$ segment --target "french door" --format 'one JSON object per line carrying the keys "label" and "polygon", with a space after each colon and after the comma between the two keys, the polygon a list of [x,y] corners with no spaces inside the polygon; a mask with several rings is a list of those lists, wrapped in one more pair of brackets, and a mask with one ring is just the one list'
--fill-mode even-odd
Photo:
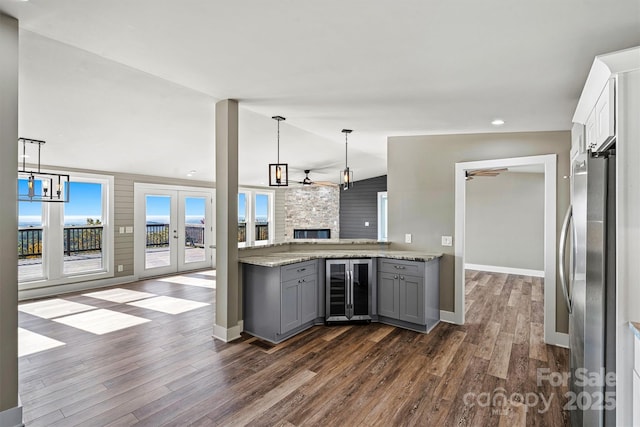
{"label": "french door", "polygon": [[137,184],[135,188],[135,238],[134,236],[136,274],[140,277],[144,277],[169,274],[183,271],[214,267],[214,256],[213,205],[214,195],[213,190],[169,187],[162,186]]}

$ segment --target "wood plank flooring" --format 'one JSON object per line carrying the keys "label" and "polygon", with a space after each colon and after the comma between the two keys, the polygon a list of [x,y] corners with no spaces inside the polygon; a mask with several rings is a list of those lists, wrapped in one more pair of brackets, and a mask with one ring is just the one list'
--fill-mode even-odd
{"label": "wood plank flooring", "polygon": [[[374,323],[366,325],[317,326],[276,346],[247,336],[231,344],[211,339],[215,289],[157,280],[142,281],[122,288],[213,304],[174,315],[125,304],[96,299],[78,294],[64,295],[59,298],[149,319],[147,323],[100,335],[20,312],[20,327],[66,343],[67,345],[20,357],[20,390],[27,426],[185,426],[230,425],[275,426],[332,425],[401,426],[559,426],[568,425],[568,413],[564,411],[566,387],[555,387],[539,379],[540,368],[562,373],[568,370],[568,350],[542,344],[542,279],[523,276],[466,271],[467,324],[460,326],[441,323],[428,335]],[[189,277],[212,277],[193,272]]]}

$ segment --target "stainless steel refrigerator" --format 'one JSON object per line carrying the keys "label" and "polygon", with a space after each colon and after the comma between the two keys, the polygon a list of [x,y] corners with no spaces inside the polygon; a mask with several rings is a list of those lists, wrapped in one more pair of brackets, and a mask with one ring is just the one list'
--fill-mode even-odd
{"label": "stainless steel refrigerator", "polygon": [[577,155],[572,163],[571,182],[571,205],[563,223],[560,246],[560,276],[564,296],[569,312],[570,362],[570,384],[569,405],[572,426],[615,426],[615,382],[610,378],[615,377],[615,232],[616,228],[615,217],[615,150],[611,148],[605,151],[596,153],[589,152]]}

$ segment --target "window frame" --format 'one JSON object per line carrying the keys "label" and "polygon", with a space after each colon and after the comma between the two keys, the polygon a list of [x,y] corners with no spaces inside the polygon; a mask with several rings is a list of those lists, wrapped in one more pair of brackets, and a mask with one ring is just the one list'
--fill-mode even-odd
{"label": "window frame", "polygon": [[[83,282],[114,277],[114,234],[112,225],[114,221],[114,177],[110,175],[76,172],[62,172],[70,174],[70,182],[85,182],[102,184],[102,225],[103,229],[102,254],[102,269],[76,273],[64,274],[64,243],[63,239],[64,219],[64,203],[43,202],[43,236],[42,240],[43,250],[42,258],[43,268],[43,278],[27,281],[20,281],[18,285],[20,291],[25,291],[52,286],[72,285],[79,282]],[[74,197],[72,191],[70,197]]]}
{"label": "window frame", "polygon": [[[245,215],[246,221],[246,238],[245,242],[238,242],[238,248],[246,247],[267,245],[273,243],[274,239],[274,209],[275,191],[271,190],[261,189],[244,188],[240,187],[238,191],[238,195],[245,194],[246,206],[246,211]],[[266,195],[268,198],[267,208],[268,230],[269,239],[256,241],[255,236],[256,215],[255,210],[255,199],[257,195]],[[240,224],[239,217],[238,219],[238,224]]]}

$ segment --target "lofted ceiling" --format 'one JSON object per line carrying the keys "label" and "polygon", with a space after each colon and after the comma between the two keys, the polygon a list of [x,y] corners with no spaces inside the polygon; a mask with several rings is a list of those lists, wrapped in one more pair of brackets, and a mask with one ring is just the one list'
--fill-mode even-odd
{"label": "lofted ceiling", "polygon": [[[270,116],[281,115],[288,119],[281,125],[281,159],[295,169],[292,179],[302,179],[304,169],[311,169],[312,180],[338,180],[338,170],[344,166],[344,128],[355,129],[349,137],[349,164],[358,180],[386,173],[386,137],[400,135],[567,130],[587,75],[595,55],[640,45],[640,0],[514,0],[421,0],[231,1],[209,0],[0,0],[0,11],[20,20],[20,135],[49,141],[42,157],[44,164],[185,178],[189,171],[196,171],[190,179],[214,180],[214,102],[231,97],[240,101],[240,184],[263,185],[267,178],[267,163],[275,161],[276,123]],[[497,129],[489,123],[498,117],[506,123]]]}

